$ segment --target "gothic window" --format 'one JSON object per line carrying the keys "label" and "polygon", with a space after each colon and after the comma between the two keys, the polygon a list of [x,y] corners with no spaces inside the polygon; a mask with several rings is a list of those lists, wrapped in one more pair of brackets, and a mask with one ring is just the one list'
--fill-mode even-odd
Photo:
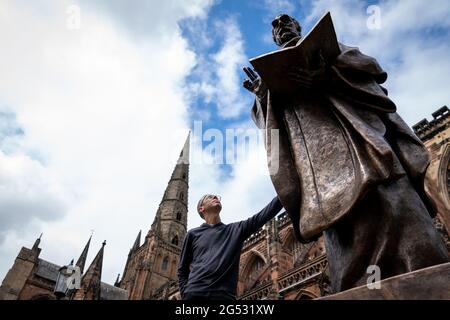
{"label": "gothic window", "polygon": [[176,277],[177,269],[178,264],[176,260],[174,260],[176,259],[172,260],[172,270],[171,275],[172,277]]}
{"label": "gothic window", "polygon": [[182,212],[177,212],[176,217],[177,220],[180,221],[181,221],[182,216],[181,213]]}
{"label": "gothic window", "polygon": [[183,173],[182,178],[182,179],[186,179],[186,173]]}
{"label": "gothic window", "polygon": [[256,258],[249,272],[252,273],[257,273],[263,266],[264,265],[264,261],[260,258],[258,258],[260,257]]}
{"label": "gothic window", "polygon": [[180,200],[184,200],[184,194],[182,191],[180,194]]}
{"label": "gothic window", "polygon": [[247,289],[249,289],[257,285],[257,281],[264,266],[264,262],[262,258],[256,255],[254,255],[251,262],[247,272],[246,282],[245,285]]}
{"label": "gothic window", "polygon": [[162,262],[161,268],[163,271],[167,270],[168,264],[168,259],[166,256]]}
{"label": "gothic window", "polygon": [[286,246],[287,250],[292,254],[294,264],[297,261],[301,254],[302,248],[301,243],[295,240],[293,233],[289,236],[288,242],[287,240]]}
{"label": "gothic window", "polygon": [[172,242],[171,240],[172,244],[177,245],[178,247],[179,242],[178,237],[179,236],[175,235],[172,240]]}

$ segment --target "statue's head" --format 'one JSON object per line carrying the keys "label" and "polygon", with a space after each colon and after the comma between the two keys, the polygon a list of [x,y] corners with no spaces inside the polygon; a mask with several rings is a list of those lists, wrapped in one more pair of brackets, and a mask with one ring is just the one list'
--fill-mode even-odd
{"label": "statue's head", "polygon": [[276,44],[281,47],[282,46],[293,39],[301,37],[301,27],[298,21],[294,18],[286,14],[279,14],[272,22],[272,31],[273,39]]}

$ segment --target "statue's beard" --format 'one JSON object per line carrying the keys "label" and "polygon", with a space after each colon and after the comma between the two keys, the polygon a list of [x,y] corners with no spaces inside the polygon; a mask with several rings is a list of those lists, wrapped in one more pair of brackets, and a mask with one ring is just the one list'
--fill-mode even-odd
{"label": "statue's beard", "polygon": [[292,32],[288,31],[283,33],[282,32],[281,39],[284,43],[285,42],[289,41],[297,36],[298,35]]}
{"label": "statue's beard", "polygon": [[281,29],[277,31],[278,44],[282,46],[288,42],[295,38],[299,37],[301,36],[297,33],[289,29]]}

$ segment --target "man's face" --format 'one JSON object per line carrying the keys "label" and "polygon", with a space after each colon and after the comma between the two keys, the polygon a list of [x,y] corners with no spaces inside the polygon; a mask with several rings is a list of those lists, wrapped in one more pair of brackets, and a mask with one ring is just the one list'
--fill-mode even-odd
{"label": "man's face", "polygon": [[203,212],[206,211],[211,212],[215,212],[219,213],[221,210],[222,206],[220,200],[221,200],[219,196],[215,195],[210,195],[206,196],[202,203],[201,207],[203,208]]}
{"label": "man's face", "polygon": [[298,26],[293,18],[286,14],[283,14],[276,17],[272,22],[272,32],[274,41],[277,45],[282,46],[294,38],[301,37],[301,33],[298,29]]}

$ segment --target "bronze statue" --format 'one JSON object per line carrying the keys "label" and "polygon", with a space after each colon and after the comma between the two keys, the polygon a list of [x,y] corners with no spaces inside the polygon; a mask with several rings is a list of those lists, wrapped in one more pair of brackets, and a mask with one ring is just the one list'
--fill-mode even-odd
{"label": "bronze statue", "polygon": [[[318,68],[311,71],[293,67],[285,76],[297,84],[299,95],[276,95],[268,88],[257,74],[249,68],[243,68],[249,77],[243,84],[245,88],[254,93],[256,97],[252,110],[252,118],[260,129],[279,129],[279,170],[270,176],[280,199],[291,218],[297,238],[303,242],[313,241],[324,234],[333,291],[337,292],[367,283],[367,267],[374,264],[380,268],[382,279],[449,261],[448,252],[433,226],[431,217],[436,214],[434,206],[424,191],[424,175],[430,161],[428,153],[423,144],[396,112],[396,105],[388,96],[387,90],[380,85],[387,80],[387,74],[374,59],[360,52],[358,48],[349,47],[339,43],[340,54],[332,61],[326,62],[322,56],[318,57]],[[295,46],[302,38],[300,25],[293,17],[283,14],[276,17],[272,23],[273,40],[281,48]],[[272,157],[270,145],[266,145],[268,160]]]}

